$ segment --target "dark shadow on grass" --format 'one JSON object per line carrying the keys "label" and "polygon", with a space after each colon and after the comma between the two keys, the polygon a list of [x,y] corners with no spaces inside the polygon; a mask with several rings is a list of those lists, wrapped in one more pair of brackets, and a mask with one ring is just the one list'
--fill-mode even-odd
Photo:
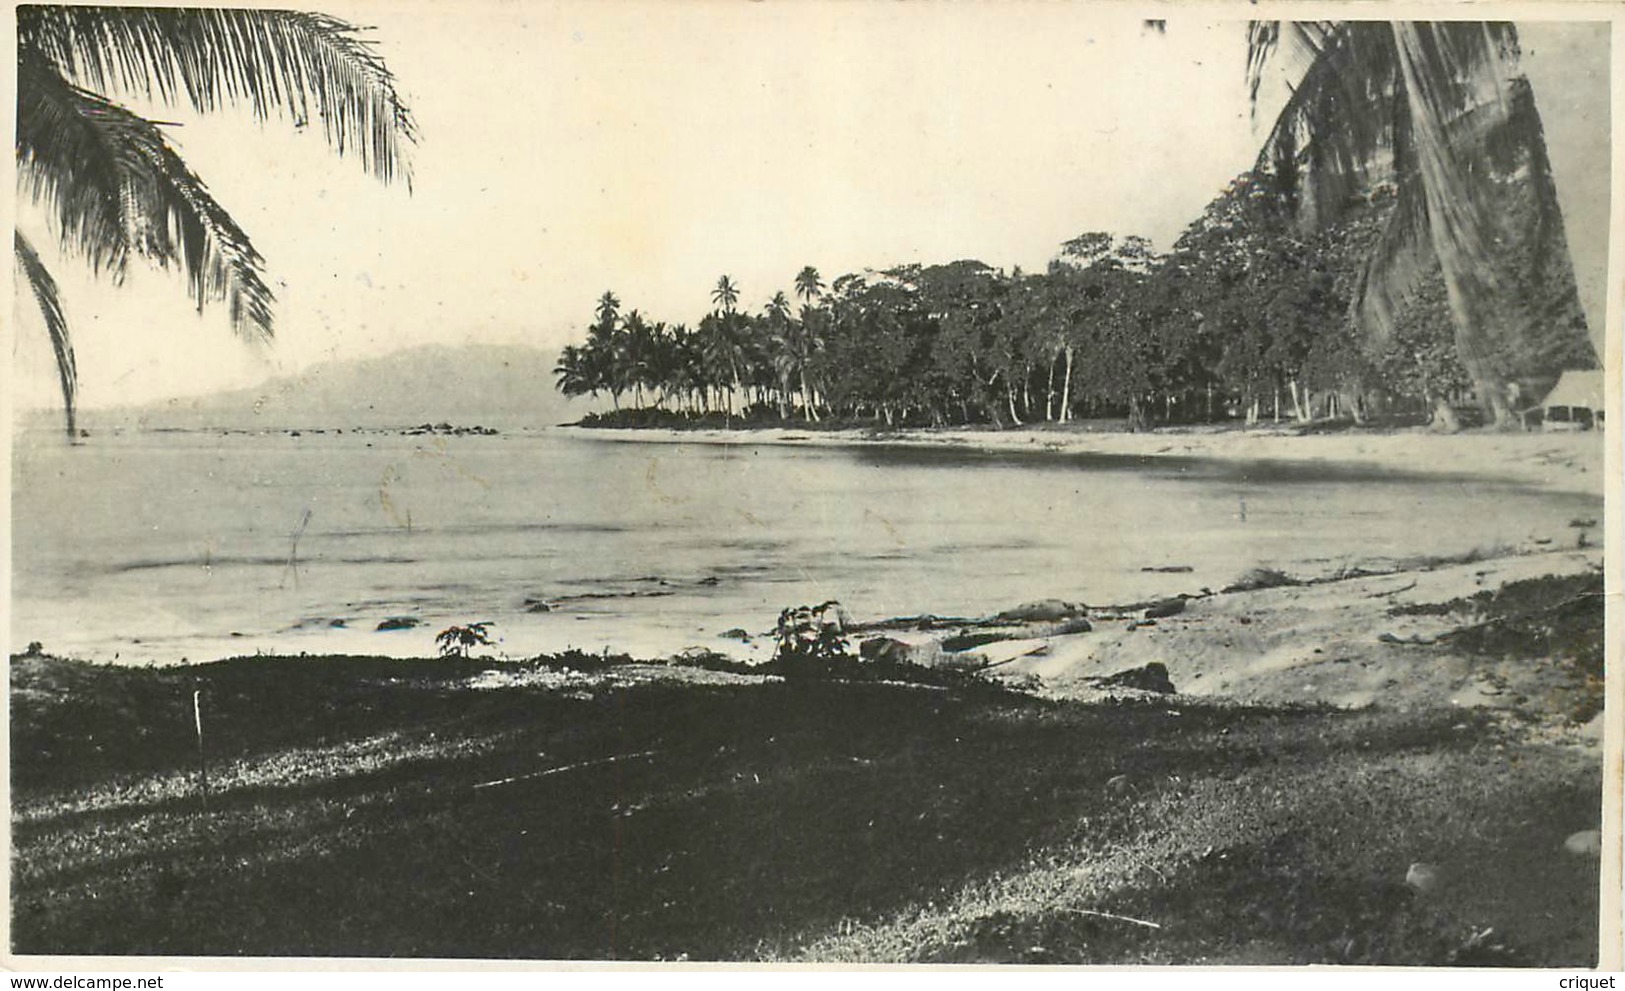
{"label": "dark shadow on grass", "polygon": [[[1136,829],[1132,802],[1104,786],[1124,774],[1143,798],[1176,778],[1221,777],[1272,764],[1286,752],[1307,766],[1358,746],[1381,751],[1466,745],[1438,717],[1387,725],[1382,715],[1139,702],[1051,703],[1013,694],[809,680],[737,686],[654,683],[602,691],[585,701],[543,691],[451,692],[434,678],[344,684],[323,672],[317,690],[336,700],[323,717],[294,720],[300,731],[322,735],[410,727],[452,738],[486,735],[501,741],[495,750],[465,759],[399,764],[379,773],[244,791],[204,826],[150,839],[114,877],[77,869],[16,888],[15,946],[21,952],[61,952],[642,959],[737,959],[782,951],[846,918],[878,918],[913,904],[947,898],[968,879],[1003,871],[1076,835],[1080,821],[1127,836]],[[296,697],[293,680],[250,667],[247,682],[217,683],[217,690],[246,707],[259,689]],[[292,858],[268,857],[254,810],[274,814],[321,808],[304,831],[278,820],[275,843],[299,850]],[[264,752],[296,732],[261,716],[236,743],[244,752]],[[18,834],[18,856],[49,864],[52,830]],[[133,820],[90,813],[71,822],[73,830],[126,828]]]}

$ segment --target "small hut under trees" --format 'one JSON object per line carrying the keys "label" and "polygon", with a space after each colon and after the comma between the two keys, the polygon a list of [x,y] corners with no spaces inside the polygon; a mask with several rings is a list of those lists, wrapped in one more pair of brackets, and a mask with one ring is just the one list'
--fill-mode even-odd
{"label": "small hut under trees", "polygon": [[1602,370],[1565,370],[1556,384],[1542,402],[1543,424],[1546,429],[1589,429],[1602,426],[1605,413],[1605,386]]}

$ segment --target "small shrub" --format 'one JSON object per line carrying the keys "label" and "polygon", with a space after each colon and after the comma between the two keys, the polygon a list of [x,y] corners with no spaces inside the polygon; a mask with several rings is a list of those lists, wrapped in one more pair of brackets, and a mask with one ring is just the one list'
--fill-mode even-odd
{"label": "small shrub", "polygon": [[772,662],[782,666],[792,666],[808,662],[821,663],[850,658],[849,643],[845,636],[839,603],[832,600],[816,606],[803,606],[787,608],[781,612],[775,633],[777,644]]}
{"label": "small shrub", "polygon": [[451,657],[468,658],[473,647],[492,646],[493,642],[488,635],[489,628],[493,625],[489,620],[462,626],[452,626],[440,632],[435,638],[441,657]]}

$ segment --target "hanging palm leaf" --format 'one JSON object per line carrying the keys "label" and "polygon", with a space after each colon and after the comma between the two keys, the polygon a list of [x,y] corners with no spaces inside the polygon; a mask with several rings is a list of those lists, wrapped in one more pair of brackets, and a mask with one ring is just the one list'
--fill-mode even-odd
{"label": "hanging palm leaf", "polygon": [[229,105],[247,105],[259,120],[278,112],[296,121],[320,120],[324,135],[340,154],[357,153],[365,167],[383,181],[409,177],[405,147],[415,140],[415,126],[386,66],[353,25],[322,14],[282,10],[44,6],[29,5],[17,8],[18,49],[41,57],[63,75],[98,93],[125,92],[175,105],[183,102],[207,114]]}
{"label": "hanging palm leaf", "polygon": [[151,122],[88,91],[73,87],[30,55],[19,66],[17,153],[20,182],[31,197],[52,208],[64,248],[84,256],[94,269],[122,279],[130,254],[138,254],[161,266],[178,265],[187,277],[189,289],[200,310],[211,300],[227,300],[233,327],[244,334],[269,337],[272,330],[271,294],[260,273],[262,259],[240,227],[213,198]]}
{"label": "hanging palm leaf", "polygon": [[[249,338],[269,338],[273,330],[273,297],[263,275],[263,260],[246,234],[165,139],[161,124],[130,111],[112,97],[120,94],[211,112],[227,105],[246,105],[259,120],[278,112],[299,124],[318,117],[326,139],[339,155],[353,154],[380,181],[410,180],[406,149],[415,139],[415,126],[384,64],[351,25],[324,15],[285,11],[39,6],[17,8],[18,65],[17,158],[20,189],[46,210],[66,251],[83,257],[94,271],[121,281],[132,254],[182,272],[197,306],[224,300],[233,329]],[[51,281],[47,293],[35,273],[49,277],[19,232],[16,242],[19,264],[35,289],[57,356],[70,434],[77,389],[67,327]]]}
{"label": "hanging palm leaf", "polygon": [[[1373,340],[1392,336],[1396,313],[1430,271],[1442,273],[1456,330],[1457,351],[1474,382],[1480,403],[1502,423],[1509,419],[1506,384],[1517,378],[1552,376],[1565,364],[1593,362],[1568,320],[1538,325],[1522,320],[1514,281],[1496,257],[1506,241],[1537,244],[1542,255],[1566,252],[1539,119],[1529,87],[1518,71],[1519,46],[1513,25],[1488,22],[1256,22],[1249,31],[1248,77],[1255,103],[1266,68],[1279,58],[1296,81],[1260,152],[1258,169],[1274,176],[1303,225],[1334,224],[1378,178],[1392,182],[1396,202],[1369,257],[1353,302],[1353,315]],[[1509,197],[1519,196],[1508,176],[1526,170],[1533,216],[1526,230],[1506,230]]]}
{"label": "hanging palm leaf", "polygon": [[71,441],[76,435],[77,368],[67,324],[56,283],[32,246],[20,232],[14,232],[14,249],[18,265],[40,308],[55,354],[63,397],[67,435]]}

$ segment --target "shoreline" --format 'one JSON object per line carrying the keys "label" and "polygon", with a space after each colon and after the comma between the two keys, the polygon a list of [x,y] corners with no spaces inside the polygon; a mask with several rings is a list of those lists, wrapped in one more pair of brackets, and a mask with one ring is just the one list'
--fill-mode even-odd
{"label": "shoreline", "polygon": [[1302,433],[1290,428],[1172,427],[1140,433],[1032,426],[1004,430],[950,429],[904,429],[882,432],[859,428],[829,430],[783,427],[740,429],[597,428],[568,424],[555,428],[583,438],[642,443],[839,447],[854,446],[958,448],[990,452],[1189,459],[1234,462],[1274,462],[1349,467],[1426,476],[1444,476],[1520,485],[1549,492],[1603,496],[1607,432],[1557,433],[1505,433],[1472,430],[1447,435],[1418,427],[1399,430]]}
{"label": "shoreline", "polygon": [[[1510,587],[1600,580],[1604,550],[1592,547],[1526,547],[1440,560],[1418,559],[1387,570],[1355,567],[1345,575],[1299,576],[1258,568],[1223,590],[1182,591],[1140,602],[1074,604],[1052,599],[1015,604],[994,616],[960,617],[920,614],[852,622],[842,630],[853,664],[877,663],[954,677],[967,676],[1052,700],[1092,701],[1114,694],[1101,683],[1160,664],[1178,697],[1224,704],[1277,706],[1310,704],[1351,711],[1373,706],[1518,712],[1554,727],[1591,688],[1552,682],[1552,671],[1510,657],[1482,658],[1446,645],[1488,596]],[[731,641],[664,652],[612,645],[599,652],[570,649],[528,656],[475,652],[468,657],[330,650],[293,653],[224,654],[204,660],[134,664],[77,657],[70,652],[12,653],[13,661],[58,662],[116,673],[197,671],[254,664],[374,663],[484,665],[492,688],[552,685],[555,675],[514,675],[523,669],[634,669],[631,681],[723,678],[758,682],[782,677],[771,661],[773,638],[765,633],[745,638],[758,646],[742,654]],[[1565,734],[1591,748],[1602,744],[1601,712],[1577,720]],[[1418,668],[1416,660],[1442,650],[1440,660]]]}
{"label": "shoreline", "polygon": [[[43,658],[12,658],[16,952],[948,963],[997,962],[1592,966],[1598,950],[1600,699],[1570,649],[1601,629],[1572,605],[1600,594],[1598,548],[1509,556],[1315,584],[1249,588],[1189,599],[1176,611],[1088,610],[1092,630],[1010,629],[1018,637],[981,645],[986,680],[948,667],[937,678],[745,672],[580,655],[570,665],[449,658],[247,657],[186,668],[124,669]],[[540,906],[524,926],[492,929],[492,911],[521,903]],[[620,879],[613,928],[602,927],[604,876]],[[741,922],[736,906],[744,889],[776,908]],[[200,778],[194,719],[207,726],[208,772]],[[1445,880],[1436,888],[1412,880],[1418,864]],[[1564,626],[1580,637],[1560,648],[1547,631]],[[1508,636],[1475,644],[1466,633],[1489,628]],[[468,904],[451,922],[433,906]],[[121,857],[88,861],[85,852],[106,847]],[[1168,688],[1146,685],[1154,660]]]}

